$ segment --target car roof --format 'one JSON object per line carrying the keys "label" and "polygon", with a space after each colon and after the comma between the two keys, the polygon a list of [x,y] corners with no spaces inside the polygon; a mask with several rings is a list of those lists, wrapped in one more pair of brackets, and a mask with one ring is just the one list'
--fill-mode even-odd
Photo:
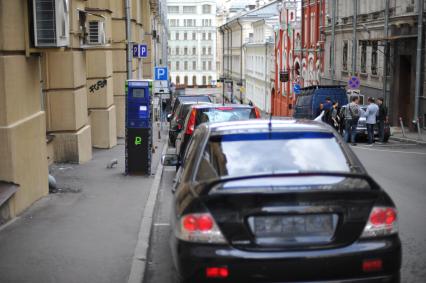
{"label": "car roof", "polygon": [[295,132],[305,131],[314,132],[323,132],[334,133],[330,126],[322,122],[318,122],[310,120],[306,120],[302,119],[301,120],[290,118],[286,118],[284,119],[254,119],[250,120],[238,121],[215,123],[208,123],[201,126],[207,127],[212,135],[217,135],[233,133],[248,133],[268,131],[280,132],[284,131]]}
{"label": "car roof", "polygon": [[203,108],[218,108],[223,107],[227,108],[232,107],[232,108],[249,109],[254,108],[253,106],[242,104],[224,104],[206,103],[202,103],[198,104],[193,104],[192,108],[200,109]]}

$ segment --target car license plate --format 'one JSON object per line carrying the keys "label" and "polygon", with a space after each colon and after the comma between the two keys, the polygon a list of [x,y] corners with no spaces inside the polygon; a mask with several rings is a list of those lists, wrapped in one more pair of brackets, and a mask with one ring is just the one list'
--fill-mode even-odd
{"label": "car license plate", "polygon": [[249,221],[251,225],[250,225],[254,233],[257,238],[267,237],[292,239],[298,241],[313,241],[313,242],[330,240],[333,236],[337,220],[337,216],[332,214],[321,214],[317,215],[303,215],[281,216],[258,216],[252,217]]}

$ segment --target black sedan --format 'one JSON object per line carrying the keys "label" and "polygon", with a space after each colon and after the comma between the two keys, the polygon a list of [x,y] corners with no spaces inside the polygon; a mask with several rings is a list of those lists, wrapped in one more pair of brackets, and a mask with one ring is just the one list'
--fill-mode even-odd
{"label": "black sedan", "polygon": [[[195,131],[183,161],[181,173],[178,177],[174,201],[171,246],[178,282],[400,282],[401,244],[398,234],[397,211],[393,202],[384,190],[370,177],[353,153],[332,129],[320,123],[289,120],[251,120],[214,124],[203,124]],[[167,155],[163,157],[163,165],[175,166],[178,159],[176,155]]]}

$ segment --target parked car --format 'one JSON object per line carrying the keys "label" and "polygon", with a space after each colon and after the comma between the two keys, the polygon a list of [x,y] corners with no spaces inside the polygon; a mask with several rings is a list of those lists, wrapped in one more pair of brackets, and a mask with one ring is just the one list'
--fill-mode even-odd
{"label": "parked car", "polygon": [[331,97],[330,98],[332,102],[338,102],[340,106],[348,104],[348,97],[345,88],[342,86],[312,86],[312,87],[301,88],[301,93],[297,96],[294,111],[293,117],[299,119],[303,119],[301,118],[312,120],[316,118],[318,113],[319,108],[321,103],[324,103],[327,97]]}
{"label": "parked car", "polygon": [[177,136],[183,127],[184,122],[187,115],[191,107],[194,103],[195,102],[181,102],[176,109],[175,114],[171,120],[170,122],[169,133],[169,145],[173,146],[174,148],[176,140]]}
{"label": "parked car", "polygon": [[256,107],[242,104],[212,104],[208,105],[204,104],[205,105],[192,105],[190,112],[186,117],[182,131],[180,131],[176,140],[176,148],[179,158],[182,158],[186,150],[188,143],[192,136],[194,130],[202,123],[211,122],[215,122],[236,121],[241,120],[256,119],[261,117],[260,112]]}
{"label": "parked car", "polygon": [[180,95],[176,97],[172,108],[172,112],[166,116],[169,122],[173,119],[177,109],[180,103],[185,102],[189,103],[193,103],[212,102],[210,96],[206,95]]}
{"label": "parked car", "polygon": [[[366,117],[361,116],[358,121],[358,122],[356,130],[357,133],[356,138],[358,140],[362,139],[366,140],[368,136],[366,122]],[[390,136],[390,124],[387,122],[385,122],[384,127],[384,141],[386,142],[389,140]],[[344,124],[344,114],[346,110],[347,105],[343,105],[341,109],[340,113],[342,113],[341,117],[343,126]],[[379,136],[378,127],[377,123],[374,127],[374,136],[378,138]],[[365,112],[367,108],[367,105],[360,105],[361,109]]]}
{"label": "parked car", "polygon": [[[323,123],[311,121],[302,122],[293,120],[252,120],[213,124],[204,124],[199,126],[190,142],[177,179],[172,212],[172,230],[170,242],[178,282],[400,282],[401,245],[398,233],[398,217],[396,208],[390,197],[369,175],[351,150],[332,129]],[[162,158],[164,166],[175,166],[178,160],[176,155],[170,154]]]}

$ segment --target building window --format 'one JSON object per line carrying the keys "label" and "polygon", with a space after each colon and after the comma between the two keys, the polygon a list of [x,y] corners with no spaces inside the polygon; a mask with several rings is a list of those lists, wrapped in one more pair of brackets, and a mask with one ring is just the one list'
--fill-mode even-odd
{"label": "building window", "polygon": [[208,47],[208,55],[212,55],[212,48],[210,47]]}
{"label": "building window", "polygon": [[179,40],[179,32],[176,32],[175,37],[176,40]]}
{"label": "building window", "polygon": [[194,86],[197,85],[197,79],[195,75],[192,77],[192,83]]}
{"label": "building window", "polygon": [[168,47],[168,55],[172,54],[171,53],[171,49],[172,48]]}
{"label": "building window", "polygon": [[192,64],[192,69],[195,70],[196,70],[196,61],[193,61]]}
{"label": "building window", "polygon": [[188,85],[188,76],[184,76],[184,84],[187,85]]}
{"label": "building window", "polygon": [[343,70],[347,71],[348,64],[347,60],[348,62],[348,41],[344,41],[343,44],[343,53],[342,64]]}
{"label": "building window", "polygon": [[184,40],[187,40],[187,33],[185,31],[184,36]]}
{"label": "building window", "polygon": [[194,33],[196,32],[192,33],[192,40],[196,40],[196,33]]}
{"label": "building window", "polygon": [[196,12],[196,6],[183,6],[183,13],[186,14],[195,14]]}
{"label": "building window", "polygon": [[176,70],[179,71],[180,67],[180,63],[178,60],[176,63]]}
{"label": "building window", "polygon": [[184,61],[184,70],[187,71],[188,69],[188,62],[186,61]]}
{"label": "building window", "polygon": [[367,52],[367,43],[366,41],[362,41],[361,44],[361,73],[366,73],[367,71],[366,72]]}
{"label": "building window", "polygon": [[202,50],[202,55],[206,55],[206,47],[203,47]]}
{"label": "building window", "polygon": [[178,14],[179,12],[179,6],[168,6],[167,8],[167,12],[171,14]]}
{"label": "building window", "polygon": [[180,77],[178,76],[176,76],[176,84],[180,84]]}
{"label": "building window", "polygon": [[310,29],[310,35],[311,45],[315,43],[315,13],[312,13],[311,16],[310,27],[311,31]]}
{"label": "building window", "polygon": [[211,19],[203,19],[202,22],[202,26],[208,27],[206,26],[211,26]]}
{"label": "building window", "polygon": [[378,49],[378,45],[377,41],[376,41],[372,43],[371,64],[371,72],[373,75],[377,75],[377,69]]}
{"label": "building window", "polygon": [[192,52],[193,56],[194,55],[198,54],[196,52],[196,47],[193,47]]}
{"label": "building window", "polygon": [[206,76],[203,76],[202,79],[202,84],[205,85],[207,84],[207,80]]}
{"label": "building window", "polygon": [[202,33],[202,40],[206,40],[206,33]]}
{"label": "building window", "polygon": [[206,5],[202,5],[202,10],[203,14],[210,14],[211,12],[211,5],[210,5],[204,4]]}
{"label": "building window", "polygon": [[208,63],[208,70],[211,71],[212,69],[212,63],[210,60]]}
{"label": "building window", "polygon": [[208,83],[211,84],[212,84],[212,76],[209,76],[208,79]]}
{"label": "building window", "polygon": [[184,47],[184,55],[188,55],[188,48],[186,47]]}
{"label": "building window", "polygon": [[208,33],[208,40],[212,40],[212,33]]}
{"label": "building window", "polygon": [[176,47],[175,54],[178,55],[179,55],[179,47]]}
{"label": "building window", "polygon": [[[206,61],[203,61],[202,64],[202,70],[205,71],[206,71]],[[204,82],[203,84],[205,84]]]}

